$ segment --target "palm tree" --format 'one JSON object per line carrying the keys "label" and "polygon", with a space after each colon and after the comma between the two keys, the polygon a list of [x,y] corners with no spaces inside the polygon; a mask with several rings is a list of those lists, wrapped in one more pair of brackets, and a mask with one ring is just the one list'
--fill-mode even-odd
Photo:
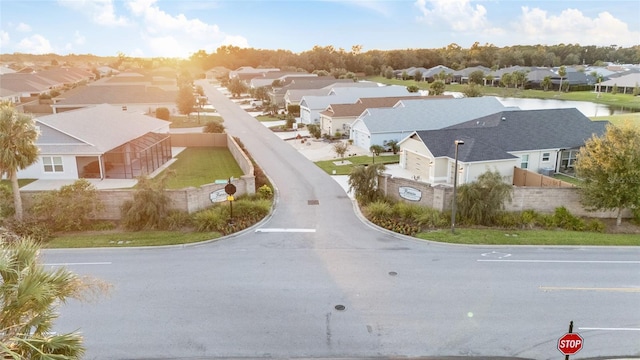
{"label": "palm tree", "polygon": [[558,71],[558,75],[560,76],[560,80],[559,91],[562,91],[563,79],[565,77],[567,73],[566,68],[565,66],[560,66],[559,70]]}
{"label": "palm tree", "polygon": [[17,220],[22,220],[23,212],[17,175],[17,171],[24,169],[36,162],[38,158],[39,150],[35,143],[39,133],[35,125],[35,121],[29,116],[15,110],[12,104],[8,102],[2,102],[0,105],[0,176],[6,174],[11,183],[14,202],[15,216]]}
{"label": "palm tree", "polygon": [[31,240],[23,238],[10,242],[0,237],[0,275],[3,279],[0,283],[0,304],[2,308],[0,315],[0,351],[6,358],[19,359],[79,359],[84,353],[82,336],[76,332],[61,334],[52,333],[53,323],[58,315],[56,306],[70,298],[83,299],[91,292],[97,294],[107,288],[98,282],[88,282],[63,267],[47,272],[38,259],[39,246]]}
{"label": "palm tree", "polygon": [[368,204],[381,198],[382,194],[378,186],[378,176],[385,170],[385,165],[379,163],[366,166],[361,165],[355,167],[352,169],[348,179],[349,191],[354,191],[355,197],[364,205]]}

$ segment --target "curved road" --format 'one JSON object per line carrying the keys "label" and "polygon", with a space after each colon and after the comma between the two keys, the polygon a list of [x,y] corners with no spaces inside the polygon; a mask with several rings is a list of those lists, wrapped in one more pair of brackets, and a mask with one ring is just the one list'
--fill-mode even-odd
{"label": "curved road", "polygon": [[579,358],[640,354],[640,248],[459,246],[419,241],[378,230],[359,218],[352,202],[335,181],[207,83],[202,83],[208,97],[223,117],[228,132],[238,137],[277,186],[279,195],[273,215],[255,229],[214,242],[182,247],[115,249],[45,250],[44,261],[51,266],[65,265],[76,272],[102,278],[115,286],[109,297],[90,303],[71,302],[62,308],[57,332],[79,329],[86,335],[87,359],[318,358],[379,357],[475,356],[556,359],[562,356],[556,347],[558,338],[568,330],[569,320],[585,340]]}

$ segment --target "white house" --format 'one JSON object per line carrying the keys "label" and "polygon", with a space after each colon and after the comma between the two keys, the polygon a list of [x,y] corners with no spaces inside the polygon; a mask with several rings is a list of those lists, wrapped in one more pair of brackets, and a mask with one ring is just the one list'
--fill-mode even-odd
{"label": "white house", "polygon": [[300,121],[305,124],[320,124],[320,112],[325,111],[330,104],[353,104],[360,98],[387,97],[412,96],[420,96],[420,93],[411,93],[403,86],[377,86],[373,87],[335,87],[330,90],[326,96],[303,96],[300,102]]}
{"label": "white house", "polygon": [[[518,110],[505,111],[479,118],[443,129],[414,132],[400,142],[400,166],[410,172],[413,177],[432,184],[441,184],[452,185],[454,173],[458,173],[458,183],[463,184],[475,181],[479,175],[489,170],[498,171],[507,182],[512,183],[514,167],[540,172],[570,171],[573,167],[576,153],[593,134],[600,136],[604,133],[608,121],[591,121],[575,108],[570,109]],[[458,170],[454,171],[456,140],[461,140],[464,144],[458,146]]]}
{"label": "white house", "polygon": [[499,112],[506,109],[495,97],[477,97],[479,98],[441,99],[434,99],[426,100],[418,98],[414,100],[401,100],[392,108],[368,108],[352,123],[350,137],[356,146],[366,149],[373,145],[383,145],[385,141],[393,140],[399,141],[415,131],[439,129],[480,117]]}
{"label": "white house", "polygon": [[40,150],[39,161],[18,173],[18,178],[47,179],[111,178],[128,179],[150,174],[172,158],[169,130],[170,122],[133,112],[123,111],[120,107],[104,104],[41,117],[35,119],[40,132],[36,144]]}

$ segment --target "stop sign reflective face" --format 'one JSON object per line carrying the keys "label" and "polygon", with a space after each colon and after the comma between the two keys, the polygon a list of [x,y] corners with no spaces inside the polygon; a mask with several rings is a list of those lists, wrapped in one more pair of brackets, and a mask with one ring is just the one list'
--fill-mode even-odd
{"label": "stop sign reflective face", "polygon": [[565,355],[572,355],[578,352],[582,348],[583,342],[583,338],[577,333],[565,333],[558,341],[558,350]]}

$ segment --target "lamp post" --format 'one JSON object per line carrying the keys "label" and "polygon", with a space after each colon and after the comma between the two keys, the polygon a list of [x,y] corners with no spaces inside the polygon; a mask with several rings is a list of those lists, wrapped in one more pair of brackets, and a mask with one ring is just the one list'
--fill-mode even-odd
{"label": "lamp post", "polygon": [[457,186],[458,170],[458,149],[459,145],[463,145],[465,141],[461,140],[454,140],[455,147],[454,164],[454,169],[453,176],[454,174],[453,185],[452,211],[451,218],[451,230],[452,234],[455,234],[455,230],[456,208]]}

